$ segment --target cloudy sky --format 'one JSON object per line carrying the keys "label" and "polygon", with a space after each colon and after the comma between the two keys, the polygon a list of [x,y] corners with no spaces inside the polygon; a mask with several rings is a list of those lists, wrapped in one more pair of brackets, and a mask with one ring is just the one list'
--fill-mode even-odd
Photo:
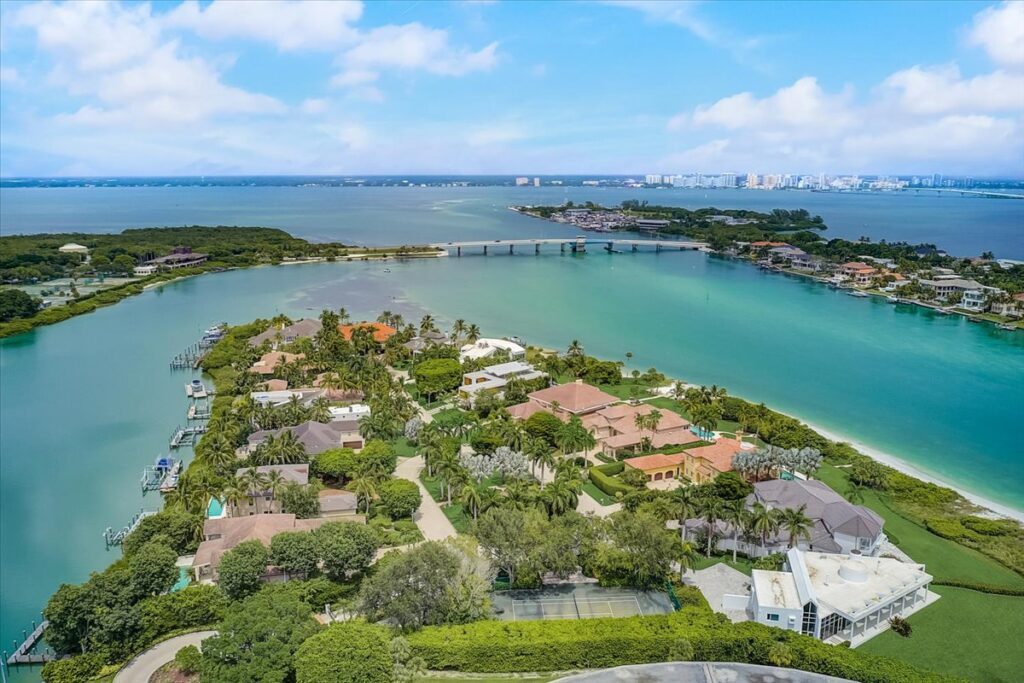
{"label": "cloudy sky", "polygon": [[0,2],[0,175],[126,175],[259,174],[771,172],[930,173],[1024,176],[1024,3],[944,2],[841,3],[545,2],[458,2],[398,0],[367,3],[218,0],[211,2]]}

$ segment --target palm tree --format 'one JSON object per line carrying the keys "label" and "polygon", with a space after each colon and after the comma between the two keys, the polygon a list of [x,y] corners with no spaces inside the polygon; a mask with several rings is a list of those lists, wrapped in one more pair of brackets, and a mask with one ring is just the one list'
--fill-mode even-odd
{"label": "palm tree", "polygon": [[338,316],[339,323],[343,324],[347,322],[350,318],[350,316],[345,307],[339,308],[337,316]]}
{"label": "palm tree", "polygon": [[748,515],[744,498],[726,502],[721,511],[722,519],[731,525],[733,529],[733,562],[737,562],[737,554],[738,538],[745,530],[747,525]]}
{"label": "palm tree", "polygon": [[467,483],[462,489],[460,493],[459,500],[464,509],[470,511],[474,520],[477,519],[483,500],[479,489],[471,483]]}
{"label": "palm tree", "polygon": [[357,494],[359,501],[365,502],[365,512],[368,513],[370,504],[373,498],[376,494],[376,483],[374,477],[364,474],[351,481],[351,490]]}
{"label": "palm tree", "polygon": [[271,502],[273,503],[285,482],[283,474],[279,470],[275,469],[268,472],[266,476],[266,490],[271,494]]}
{"label": "palm tree", "polygon": [[540,475],[541,489],[544,485],[543,482],[545,467],[555,467],[556,459],[554,453],[547,449],[540,453],[535,462],[540,465]]}
{"label": "palm tree", "polygon": [[260,514],[260,499],[261,495],[266,489],[266,477],[254,467],[250,467],[243,472],[240,476],[241,482],[248,492],[248,496],[254,500],[256,508],[256,512]]}
{"label": "palm tree", "polygon": [[247,488],[240,479],[233,479],[225,486],[221,493],[222,500],[230,507],[237,508],[238,505],[249,497]]}
{"label": "palm tree", "polygon": [[309,414],[309,419],[321,423],[326,423],[331,421],[330,405],[326,398],[320,397],[313,401],[310,407]]}
{"label": "palm tree", "polygon": [[723,500],[716,497],[710,496],[700,500],[699,507],[700,516],[706,524],[707,538],[707,547],[706,554],[708,558],[711,554],[714,536],[714,530],[715,524],[722,518]]}
{"label": "palm tree", "polygon": [[524,510],[532,506],[534,502],[534,495],[535,491],[534,486],[523,480],[514,480],[505,487],[505,501],[508,506],[515,509]]}
{"label": "palm tree", "polygon": [[465,333],[467,328],[464,320],[460,318],[455,321],[452,327],[451,336],[452,340],[455,341],[461,337],[461,335]]}
{"label": "palm tree", "polygon": [[681,582],[687,570],[691,568],[698,560],[699,554],[693,544],[684,541],[681,545],[679,558],[680,570],[680,580]]}
{"label": "palm tree", "polygon": [[845,494],[845,498],[848,502],[856,504],[863,504],[865,497],[865,493],[866,487],[856,482],[851,482]]}
{"label": "palm tree", "polygon": [[720,414],[720,409],[716,406],[712,404],[701,404],[691,414],[693,424],[700,430],[708,435],[712,435],[717,425]]}
{"label": "palm tree", "polygon": [[470,324],[466,331],[466,338],[469,343],[474,343],[481,337],[481,333],[479,327],[475,324]]}
{"label": "palm tree", "polygon": [[672,490],[673,501],[679,522],[681,534],[681,540],[685,545],[687,538],[686,521],[697,514],[698,504],[694,489],[690,487],[680,487]]}
{"label": "palm tree", "polygon": [[686,385],[682,382],[677,380],[672,384],[671,389],[671,395],[674,400],[680,401],[684,398],[686,390]]}
{"label": "palm tree", "polygon": [[541,497],[549,516],[561,515],[575,508],[578,502],[578,494],[572,484],[566,479],[557,478],[545,488]]}
{"label": "palm tree", "polygon": [[571,357],[576,356],[580,356],[584,355],[584,349],[580,342],[576,339],[572,340],[567,349],[567,355]]}
{"label": "palm tree", "polygon": [[806,505],[801,505],[798,509],[788,508],[780,510],[778,514],[779,527],[789,534],[789,547],[792,548],[796,546],[799,538],[804,538],[810,541],[813,522],[805,513]]}
{"label": "palm tree", "polygon": [[423,335],[432,330],[436,329],[434,317],[428,314],[423,316],[420,322],[419,327],[419,331],[421,335]]}
{"label": "palm tree", "polygon": [[766,507],[762,504],[758,502],[751,507],[749,513],[749,529],[760,538],[762,552],[766,554],[766,543],[767,537],[779,529],[777,516],[774,511]]}

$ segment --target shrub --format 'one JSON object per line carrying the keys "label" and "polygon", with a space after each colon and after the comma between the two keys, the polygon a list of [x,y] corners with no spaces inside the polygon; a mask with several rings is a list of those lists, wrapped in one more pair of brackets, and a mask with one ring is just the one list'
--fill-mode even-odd
{"label": "shrub", "polygon": [[894,616],[889,621],[890,626],[894,633],[906,638],[910,637],[912,630],[910,623],[900,616]]}
{"label": "shrub", "polygon": [[960,518],[960,521],[963,526],[979,534],[990,536],[1009,535],[1016,533],[1020,530],[1020,526],[1016,522],[1005,519],[990,519],[974,516],[965,516]]}
{"label": "shrub", "polygon": [[436,358],[421,362],[412,369],[412,376],[420,392],[432,397],[439,393],[453,389],[460,384],[462,376],[462,366],[457,360],[446,358]]}
{"label": "shrub", "polygon": [[615,475],[621,473],[625,466],[623,462],[619,461],[602,465],[591,467],[589,471],[589,477],[592,483],[603,492],[613,497],[620,493],[624,495],[631,492],[635,489],[613,477]]}
{"label": "shrub", "polygon": [[104,657],[102,653],[89,653],[49,662],[42,668],[41,677],[45,683],[78,683],[89,680],[99,673],[104,663]]}
{"label": "shrub", "polygon": [[793,663],[793,655],[792,651],[786,643],[782,642],[775,642],[769,649],[767,657],[769,662],[774,666],[787,667]]}
{"label": "shrub", "polygon": [[687,608],[673,614],[643,617],[509,622],[485,621],[458,626],[438,626],[426,627],[407,636],[414,655],[423,657],[427,669],[485,672],[551,671],[597,668],[667,661],[681,638],[691,643],[696,661],[729,661],[770,665],[769,653],[774,643],[785,643],[792,655],[791,667],[869,683],[938,683],[956,680],[943,675],[919,669],[900,661],[829,645],[810,637],[749,622],[734,624],[708,611]]}
{"label": "shrub", "polygon": [[229,598],[237,600],[253,594],[261,587],[261,579],[269,562],[269,551],[257,539],[241,543],[223,555],[218,570],[220,587]]}
{"label": "shrub", "polygon": [[193,645],[189,645],[176,652],[174,659],[174,663],[181,672],[188,674],[193,674],[199,672],[201,663],[202,656],[198,648]]}
{"label": "shrub", "polygon": [[223,592],[215,586],[196,584],[177,592],[160,595],[143,601],[139,606],[141,631],[140,640],[141,644],[148,644],[165,634],[173,631],[210,625],[214,624],[223,618],[228,602]]}
{"label": "shrub", "polygon": [[413,482],[402,479],[393,479],[385,482],[379,486],[378,491],[382,505],[392,519],[410,517],[414,511],[421,505],[421,494],[418,486]]}
{"label": "shrub", "polygon": [[974,537],[974,533],[963,525],[960,520],[948,518],[930,518],[925,520],[925,525],[929,531],[943,538],[954,540],[965,539]]}
{"label": "shrub", "polygon": [[312,471],[321,478],[336,482],[341,482],[351,477],[358,461],[358,455],[350,448],[338,448],[325,451],[316,456],[312,462]]}
{"label": "shrub", "polygon": [[360,622],[334,623],[327,629],[307,639],[298,649],[295,657],[296,683],[391,683],[393,662],[389,648],[389,640],[387,632],[384,628]]}

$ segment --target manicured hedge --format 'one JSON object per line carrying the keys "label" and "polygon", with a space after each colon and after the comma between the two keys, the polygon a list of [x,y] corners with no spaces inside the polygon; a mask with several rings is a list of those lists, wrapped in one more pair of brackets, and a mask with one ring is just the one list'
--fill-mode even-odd
{"label": "manicured hedge", "polygon": [[935,579],[931,584],[935,586],[945,586],[961,588],[972,590],[979,592],[992,594],[1024,597],[1024,589],[977,582],[957,580]]}
{"label": "manicured hedge", "polygon": [[793,655],[793,668],[870,683],[943,683],[960,680],[923,670],[893,659],[863,654],[848,648],[831,646],[810,637],[753,623],[732,624],[723,617],[698,608],[688,607],[674,614],[649,617],[592,619],[565,621],[480,622],[459,626],[427,627],[407,637],[414,653],[425,660],[426,669],[468,671],[487,673],[587,669],[666,661],[675,643],[685,640],[692,644],[694,660],[743,662],[769,665],[769,649],[777,642],[786,642]]}
{"label": "manicured hedge", "polygon": [[619,493],[625,494],[634,490],[633,488],[614,478],[614,475],[621,473],[625,466],[623,462],[619,461],[612,463],[591,467],[589,471],[589,478],[595,486],[608,495],[614,497]]}

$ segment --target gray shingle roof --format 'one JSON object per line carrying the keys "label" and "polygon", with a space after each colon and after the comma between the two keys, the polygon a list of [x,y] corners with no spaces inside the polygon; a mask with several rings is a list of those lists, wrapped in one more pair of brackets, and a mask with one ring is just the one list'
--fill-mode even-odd
{"label": "gray shingle roof", "polygon": [[881,531],[885,522],[877,513],[862,506],[851,504],[821,481],[815,480],[779,480],[762,481],[754,484],[755,491],[748,499],[748,503],[759,502],[771,508],[798,508],[802,505],[806,505],[805,514],[813,520],[820,520],[827,534],[841,533],[856,537],[875,538]]}

